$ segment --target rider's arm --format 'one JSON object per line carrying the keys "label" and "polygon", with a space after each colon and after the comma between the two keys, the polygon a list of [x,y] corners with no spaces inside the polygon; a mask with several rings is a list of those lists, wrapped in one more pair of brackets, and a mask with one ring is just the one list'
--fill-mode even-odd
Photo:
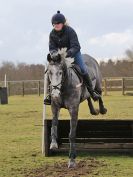
{"label": "rider's arm", "polygon": [[75,33],[74,29],[70,28],[69,31],[69,36],[70,44],[70,48],[67,52],[67,57],[74,57],[75,54],[79,51],[80,51],[81,46],[80,48],[80,46],[76,32]]}
{"label": "rider's arm", "polygon": [[51,55],[53,55],[58,52],[58,49],[55,42],[54,41],[52,35],[52,33],[50,33],[49,38],[49,51]]}

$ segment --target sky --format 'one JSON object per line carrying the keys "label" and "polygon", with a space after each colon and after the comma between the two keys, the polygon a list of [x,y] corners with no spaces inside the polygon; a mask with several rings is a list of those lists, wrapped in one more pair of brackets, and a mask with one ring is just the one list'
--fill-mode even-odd
{"label": "sky", "polygon": [[133,47],[133,0],[54,0],[56,1],[50,0],[47,1],[43,0],[0,0],[0,62],[7,61],[15,62],[16,63],[21,62],[39,64],[43,64],[46,62],[46,58],[48,51],[48,46],[49,34],[52,29],[51,20],[52,15],[56,13],[57,10],[59,10],[64,14],[68,21],[70,26],[74,28],[78,35],[81,47],[81,52],[88,54],[94,57],[98,60],[106,60],[109,58],[119,58],[124,56],[126,49]]}

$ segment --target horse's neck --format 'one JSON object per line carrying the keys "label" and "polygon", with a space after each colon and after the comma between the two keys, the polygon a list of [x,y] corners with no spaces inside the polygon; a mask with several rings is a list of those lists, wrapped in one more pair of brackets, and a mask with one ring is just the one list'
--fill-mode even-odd
{"label": "horse's neck", "polygon": [[76,85],[80,83],[80,79],[79,78],[73,69],[70,67],[71,68],[67,68],[66,71],[66,78],[64,84],[65,87],[69,87],[69,90],[72,86],[72,88],[75,87],[76,87]]}

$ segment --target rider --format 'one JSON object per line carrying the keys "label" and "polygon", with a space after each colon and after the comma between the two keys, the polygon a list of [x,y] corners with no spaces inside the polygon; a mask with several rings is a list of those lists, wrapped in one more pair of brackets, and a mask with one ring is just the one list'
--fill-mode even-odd
{"label": "rider", "polygon": [[[87,71],[87,68],[82,57],[80,50],[81,47],[80,46],[77,35],[73,28],[72,28],[66,24],[66,19],[64,15],[59,12],[61,11],[56,11],[58,12],[54,15],[53,16],[51,21],[53,26],[53,29],[50,34],[49,39],[49,49],[51,56],[53,60],[56,60],[58,56],[58,49],[65,48],[66,46],[67,50],[67,56],[65,57],[71,57],[75,59],[75,63],[79,66],[83,75],[83,78],[87,88],[90,94],[94,101],[97,101],[100,97],[100,95],[93,90],[93,88],[91,80]],[[51,97],[49,94],[44,100],[44,104],[51,104]]]}

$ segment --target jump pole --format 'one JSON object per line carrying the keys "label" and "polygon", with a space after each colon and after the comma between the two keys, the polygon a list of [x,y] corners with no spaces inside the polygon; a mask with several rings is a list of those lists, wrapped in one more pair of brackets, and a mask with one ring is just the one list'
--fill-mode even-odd
{"label": "jump pole", "polygon": [[[46,118],[46,106],[43,102],[43,118],[42,123],[43,127],[42,128],[42,154],[45,155],[46,155],[47,151],[46,153],[47,149],[46,146],[47,142],[46,144],[47,141],[46,136],[47,138],[46,133],[47,133],[46,126],[47,128],[46,124],[46,120],[45,122]],[[45,65],[44,74],[45,72],[44,76],[44,99],[46,97],[47,91],[47,79],[48,75],[47,77],[47,71],[45,74],[46,68],[47,70],[47,62]]]}

